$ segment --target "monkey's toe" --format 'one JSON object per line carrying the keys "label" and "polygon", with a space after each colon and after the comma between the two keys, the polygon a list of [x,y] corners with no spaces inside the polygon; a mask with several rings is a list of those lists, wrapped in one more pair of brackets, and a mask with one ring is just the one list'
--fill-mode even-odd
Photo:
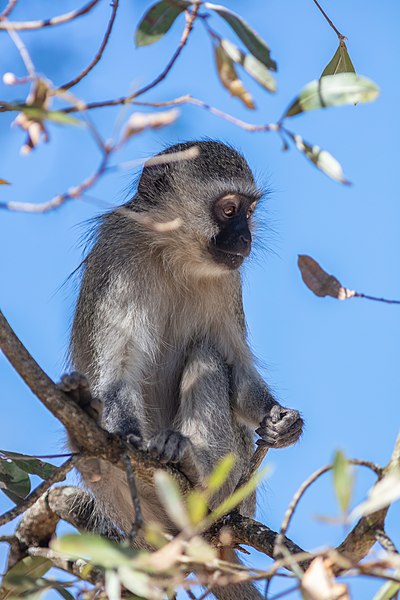
{"label": "monkey's toe", "polygon": [[147,445],[147,450],[152,457],[157,459],[162,463],[178,463],[183,459],[186,453],[191,446],[191,441],[179,432],[168,430],[159,433],[150,439]]}
{"label": "monkey's toe", "polygon": [[97,421],[100,421],[101,409],[101,405],[100,401],[92,396],[87,378],[81,373],[75,371],[68,374],[64,374],[57,386],[60,390],[64,392],[90,416]]}

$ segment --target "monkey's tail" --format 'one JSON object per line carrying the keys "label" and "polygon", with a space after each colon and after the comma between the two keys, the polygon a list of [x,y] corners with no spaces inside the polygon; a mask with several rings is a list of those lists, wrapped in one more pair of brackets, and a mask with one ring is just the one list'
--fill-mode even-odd
{"label": "monkey's tail", "polygon": [[[252,583],[246,582],[247,583],[233,584],[225,586],[212,586],[211,593],[219,600],[263,600],[263,597]],[[226,561],[236,564],[243,564],[236,553],[232,548],[226,547],[221,550],[221,558]]]}

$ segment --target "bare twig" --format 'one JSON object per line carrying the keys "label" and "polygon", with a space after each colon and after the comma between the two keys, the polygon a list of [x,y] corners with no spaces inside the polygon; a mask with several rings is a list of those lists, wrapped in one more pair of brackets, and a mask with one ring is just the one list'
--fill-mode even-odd
{"label": "bare twig", "polygon": [[391,539],[383,529],[376,529],[375,533],[376,539],[381,546],[386,550],[390,552],[398,554],[399,553],[394,543]]}
{"label": "bare twig", "polygon": [[[141,106],[163,107],[170,106],[175,106],[183,104],[192,104],[204,109],[212,114],[237,126],[247,131],[254,132],[277,131],[281,130],[281,125],[276,123],[262,124],[253,124],[237,118],[199,99],[187,94],[165,102],[141,102],[135,100],[139,93],[133,96],[128,96],[117,99],[95,102],[86,104],[82,103],[79,107],[73,106],[62,109],[65,114],[86,110],[129,104]],[[6,102],[0,102],[0,106],[8,107]],[[7,108],[8,111],[13,108]]]}
{"label": "bare twig", "polygon": [[355,292],[353,297],[357,297],[366,299],[379,302],[391,304],[400,304],[400,300],[386,299],[387,298],[376,297],[368,295],[361,293]]}
{"label": "bare twig", "polygon": [[7,18],[12,11],[15,7],[18,1],[19,0],[9,0],[9,1],[2,13],[0,15],[0,21],[2,21]]}
{"label": "bare twig", "polygon": [[115,20],[119,4],[119,0],[113,0],[112,5],[111,3],[112,11],[111,16],[105,33],[101,44],[94,58],[88,66],[78,75],[73,79],[59,87],[60,89],[67,90],[74,86],[82,80],[96,65],[100,60],[102,56],[110,37]]}
{"label": "bare twig", "polygon": [[265,446],[257,446],[250,460],[246,470],[243,472],[237,485],[235,491],[242,487],[251,479],[258,469],[267,453],[269,448]]}
{"label": "bare twig", "polygon": [[[35,68],[32,60],[26,47],[21,38],[13,27],[9,27],[8,30],[9,35],[16,47],[24,63],[27,70],[28,74],[31,79],[35,79],[37,77]],[[11,25],[12,24],[5,19],[4,21],[0,22],[0,30],[2,23]]]}
{"label": "bare twig", "polygon": [[73,468],[76,461],[76,457],[70,457],[64,464],[60,466],[54,474],[44,481],[34,490],[19,504],[0,516],[0,526],[1,526],[11,521],[31,507],[54,483],[64,480],[68,472]]}
{"label": "bare twig", "polygon": [[134,473],[129,455],[125,454],[121,458],[126,470],[126,476],[128,485],[130,492],[135,514],[134,522],[127,538],[132,542],[133,542],[139,531],[143,525],[143,519],[141,509],[140,501],[135,479]]}
{"label": "bare twig", "polygon": [[91,11],[100,0],[92,0],[80,9],[76,10],[47,19],[28,21],[0,21],[0,30],[35,30],[66,23],[75,19]]}
{"label": "bare twig", "polygon": [[317,0],[313,0],[314,3],[322,14],[332,29],[334,30],[340,41],[347,39],[336,27],[321,6]]}
{"label": "bare twig", "polygon": [[86,179],[76,186],[71,188],[62,194],[57,195],[48,201],[40,203],[20,202],[11,201],[7,203],[0,203],[0,208],[14,211],[36,213],[44,213],[58,208],[66,202],[70,200],[78,198],[97,183],[100,178],[106,170],[111,152],[111,151],[105,152],[99,165],[96,171]]}

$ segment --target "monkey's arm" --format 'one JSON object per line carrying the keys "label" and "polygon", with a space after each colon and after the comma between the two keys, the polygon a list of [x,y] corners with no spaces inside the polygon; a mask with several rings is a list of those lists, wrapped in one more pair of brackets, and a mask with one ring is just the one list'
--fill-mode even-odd
{"label": "monkey's arm", "polygon": [[236,371],[233,396],[234,409],[239,417],[250,425],[258,427],[255,432],[261,437],[257,442],[258,445],[264,445],[275,448],[285,447],[295,443],[302,433],[303,421],[298,410],[282,407],[274,397],[267,385],[255,368],[251,367]]}

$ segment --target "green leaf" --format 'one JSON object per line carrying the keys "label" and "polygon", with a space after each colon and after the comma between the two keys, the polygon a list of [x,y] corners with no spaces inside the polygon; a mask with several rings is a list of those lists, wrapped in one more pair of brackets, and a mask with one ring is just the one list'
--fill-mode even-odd
{"label": "green leaf", "polygon": [[[387,581],[379,589],[375,595],[374,594],[373,600],[390,600],[394,598],[400,589],[400,584],[393,581]],[[394,576],[399,577],[400,575],[400,569],[397,569],[393,574]]]}
{"label": "green leaf", "polygon": [[88,560],[99,566],[109,569],[117,568],[123,565],[131,565],[132,559],[136,556],[137,552],[131,549],[123,547],[101,537],[89,534],[70,534],[54,540],[51,543],[51,547],[56,551],[76,559],[81,558]]}
{"label": "green leaf", "polygon": [[206,493],[199,490],[193,490],[187,497],[187,507],[190,519],[192,524],[196,525],[201,522],[206,515],[208,511],[208,506],[207,502]]}
{"label": "green leaf", "polygon": [[157,592],[151,584],[151,581],[149,575],[124,566],[118,569],[118,574],[122,585],[134,594],[140,597],[147,598],[154,598],[159,596],[162,597],[160,592]]}
{"label": "green leaf", "polygon": [[15,504],[20,504],[24,498],[28,495],[31,489],[31,483],[29,477],[24,470],[20,469],[15,463],[4,460],[0,460],[0,490],[10,498]]}
{"label": "green leaf", "polygon": [[120,581],[119,576],[114,570],[106,570],[105,575],[105,589],[107,596],[108,600],[121,600],[121,585]]}
{"label": "green leaf", "polygon": [[0,185],[11,185],[10,182],[7,181],[7,180],[0,178]]}
{"label": "green leaf", "polygon": [[291,117],[300,113],[317,109],[348,104],[354,104],[360,102],[366,102],[375,100],[379,94],[379,88],[374,82],[364,77],[356,75],[352,73],[342,73],[340,74],[327,76],[311,82],[304,87],[297,98],[292,103],[286,111],[282,118]]}
{"label": "green leaf", "polygon": [[225,456],[218,462],[210,476],[208,478],[206,485],[208,495],[212,495],[220,489],[227,479],[235,464],[236,460],[234,453],[230,453]]}
{"label": "green leaf", "polygon": [[331,60],[325,68],[322,74],[321,73],[321,78],[326,76],[339,74],[340,73],[356,73],[354,66],[348,53],[347,48],[345,43],[342,39],[334,55]]}
{"label": "green leaf", "polygon": [[54,586],[53,590],[54,589],[61,595],[64,600],[75,600],[73,595],[67,590],[64,588],[60,586]]}
{"label": "green leaf", "polygon": [[10,110],[14,110],[22,112],[30,119],[41,122],[47,120],[60,124],[80,126],[86,125],[80,120],[72,116],[61,111],[50,111],[43,108],[26,104],[14,104],[10,106]]}
{"label": "green leaf", "polygon": [[316,145],[312,145],[304,140],[299,134],[292,134],[287,132],[293,140],[298,150],[320,170],[332,179],[346,185],[352,184],[345,178],[341,164],[328,152]]}
{"label": "green leaf", "polygon": [[251,77],[264,88],[271,92],[276,92],[276,83],[269,69],[261,62],[251,54],[245,54],[234,44],[228,40],[221,40],[221,45],[231,59],[242,66]]}
{"label": "green leaf", "polygon": [[207,524],[214,522],[235,508],[256,489],[259,483],[265,476],[270,469],[268,466],[255,475],[244,485],[223,501],[207,518]]}
{"label": "green leaf", "polygon": [[7,572],[2,581],[2,586],[4,590],[0,595],[0,599],[3,600],[11,595],[17,596],[17,592],[23,592],[32,589],[36,580],[45,574],[52,566],[52,561],[46,558],[40,557],[26,557],[18,562]]}
{"label": "green leaf", "polygon": [[191,6],[192,2],[181,0],[162,0],[152,6],[144,16],[138,26],[135,36],[136,47],[148,45],[160,40],[171,27],[177,17],[185,10]]}
{"label": "green leaf", "polygon": [[[38,476],[45,480],[57,473],[58,467],[46,462],[36,458],[13,452],[8,451],[0,450],[0,460],[2,454],[7,458],[12,460],[16,458],[17,460],[13,461],[18,467],[27,473]],[[20,460],[19,457],[23,457]]]}
{"label": "green leaf", "polygon": [[352,512],[350,516],[351,519],[356,519],[362,516],[367,516],[377,511],[387,507],[400,498],[400,470],[393,470],[377,483],[373,487],[370,491],[367,499],[356,507]]}
{"label": "green leaf", "polygon": [[156,471],[154,478],[156,490],[159,497],[170,519],[181,529],[189,526],[190,522],[186,507],[178,487],[172,477],[164,471]]}
{"label": "green leaf", "polygon": [[240,16],[223,6],[205,2],[204,7],[212,10],[221,16],[230,26],[253,56],[266,66],[270,71],[277,71],[277,63],[271,59],[269,46],[265,42]]}
{"label": "green leaf", "polygon": [[352,495],[354,482],[354,477],[353,472],[343,452],[337,451],[334,457],[332,474],[333,476],[334,489],[341,511],[346,514],[348,511]]}
{"label": "green leaf", "polygon": [[255,107],[251,94],[247,91],[238,76],[233,61],[227,53],[221,44],[215,47],[215,57],[218,74],[222,85],[230,92],[232,96],[237,97],[244,103],[247,108],[254,109]]}

